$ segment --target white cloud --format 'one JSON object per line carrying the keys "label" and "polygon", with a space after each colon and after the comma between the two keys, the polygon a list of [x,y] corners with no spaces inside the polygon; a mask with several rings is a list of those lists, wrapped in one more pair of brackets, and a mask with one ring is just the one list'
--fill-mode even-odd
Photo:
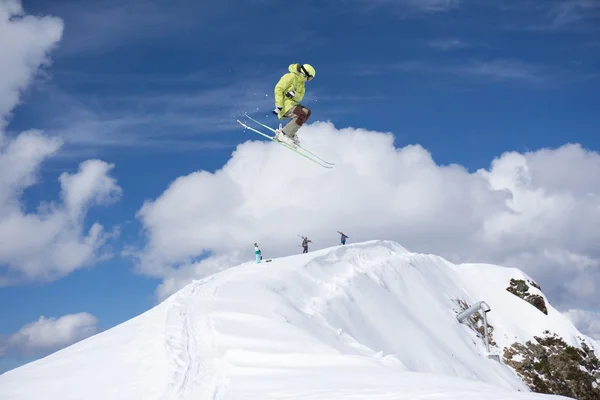
{"label": "white cloud", "polygon": [[181,12],[181,7],[162,7],[159,1],[149,0],[106,0],[101,2],[93,1],[71,1],[67,0],[54,5],[53,10],[65,20],[69,29],[60,50],[61,54],[69,55],[76,54],[97,54],[107,52],[149,37],[155,40],[160,39],[159,35],[178,29],[183,25],[189,25],[190,16]]}
{"label": "white cloud", "polygon": [[[204,265],[210,265],[210,271],[252,259],[252,244],[258,240],[266,258],[300,252],[298,234],[310,236],[316,249],[338,244],[337,230],[343,230],[354,241],[392,238],[414,251],[437,253],[454,261],[483,261],[521,268],[533,276],[557,305],[580,307],[597,301],[595,294],[600,287],[600,227],[600,177],[590,172],[600,170],[600,155],[575,145],[526,153],[506,153],[494,160],[489,169],[470,173],[459,165],[438,166],[426,150],[419,146],[393,147],[393,135],[356,129],[335,129],[330,123],[316,123],[304,127],[299,134],[307,146],[337,164],[333,170],[323,169],[276,145],[255,141],[240,144],[226,165],[214,173],[199,171],[178,178],[155,200],[146,202],[137,214],[148,235],[148,244],[140,255],[140,272],[165,279],[159,294],[162,299],[184,281],[207,274]],[[199,263],[196,258],[209,255],[209,259]]]}
{"label": "white cloud", "polygon": [[403,2],[412,7],[424,10],[428,12],[437,12],[446,11],[458,7],[460,3],[460,0],[403,0]]}
{"label": "white cloud", "polygon": [[[17,103],[22,89],[26,87],[32,76],[38,69],[40,65],[48,65],[47,53],[61,38],[63,27],[61,20],[50,17],[42,17],[24,16],[20,0],[5,0],[0,3],[0,52],[2,59],[2,69],[0,75],[0,132],[4,126],[4,119]],[[1,132],[0,134],[0,143],[2,138]]]}
{"label": "white cloud", "polygon": [[74,174],[65,173],[60,176],[61,192],[65,203],[45,202],[38,205],[36,212],[28,212],[23,201],[23,196],[26,189],[37,183],[40,167],[43,162],[57,153],[62,143],[37,131],[22,132],[15,137],[6,136],[3,129],[10,113],[17,104],[20,94],[43,65],[47,65],[49,61],[47,53],[55,46],[62,34],[62,22],[56,18],[25,16],[19,2],[11,0],[0,3],[0,53],[2,57],[2,72],[0,76],[0,150],[0,285],[4,286],[25,280],[46,281],[58,278],[94,261],[103,245],[111,235],[103,232],[103,227],[97,222],[85,227],[85,215],[88,207],[95,204],[109,203],[120,197],[121,189],[107,173],[114,167],[100,160],[89,160],[80,164],[80,170]]}
{"label": "white cloud", "polygon": [[409,9],[427,12],[441,12],[456,8],[461,4],[460,0],[351,0],[351,1],[360,3],[369,9],[383,6],[398,7],[405,9]]}
{"label": "white cloud", "polygon": [[[6,139],[3,143],[0,143],[0,189],[0,205],[18,207],[17,196],[27,187],[36,182],[36,171],[39,164],[44,160],[57,152],[61,144],[59,140],[47,137],[37,131],[29,131],[21,134],[13,140]],[[0,216],[4,215],[2,208],[0,208]]]}
{"label": "white cloud", "polygon": [[440,11],[444,11],[455,8],[459,6],[460,2],[459,0],[413,0],[412,3],[417,7],[422,7],[428,11],[432,11],[436,12]]}
{"label": "white cloud", "polygon": [[586,18],[594,19],[595,16],[597,20],[600,3],[596,0],[565,0],[552,5],[549,14],[553,21],[551,27],[551,28],[556,29],[568,25],[575,24]]}
{"label": "white cloud", "polygon": [[93,335],[98,332],[98,319],[94,316],[88,313],[82,312],[83,313],[71,314],[56,318],[47,318],[42,316],[36,321],[25,325],[17,332],[3,339],[0,339],[0,358],[7,355],[26,356],[40,356],[60,349]]}
{"label": "white cloud", "polygon": [[86,210],[86,207],[95,204],[111,204],[119,200],[123,190],[116,184],[116,180],[108,176],[108,172],[115,166],[99,160],[88,160],[80,165],[80,173],[76,174],[62,173],[59,178],[63,192],[64,201],[66,208],[70,211],[72,220],[78,220]]}
{"label": "white cloud", "polygon": [[96,157],[115,148],[135,148],[135,152],[160,150],[169,152],[192,151],[203,149],[213,149],[232,148],[232,142],[223,133],[227,131],[239,131],[235,119],[247,112],[261,108],[268,109],[272,106],[272,102],[258,82],[244,83],[242,78],[233,85],[190,92],[189,86],[184,90],[178,87],[158,89],[155,93],[146,96],[132,95],[73,96],[47,84],[45,92],[48,96],[45,110],[56,110],[55,117],[46,121],[46,132],[57,132],[65,141],[65,151],[61,155],[91,156]]}
{"label": "white cloud", "polygon": [[[62,55],[95,55],[110,52],[140,42],[160,44],[161,43],[171,43],[175,35],[184,40],[188,36],[203,35],[214,39],[218,34],[227,36],[238,27],[230,24],[227,30],[213,29],[216,21],[228,22],[233,9],[239,4],[232,0],[224,0],[217,2],[202,2],[191,0],[173,0],[166,2],[162,0],[104,0],[100,2],[95,0],[64,0],[52,3],[52,10],[63,18],[69,28],[59,52]],[[266,0],[255,0],[252,5],[260,10],[260,6],[270,7],[271,3]],[[246,31],[239,30],[240,34]]]}
{"label": "white cloud", "polygon": [[589,311],[585,310],[575,309],[571,309],[564,312],[563,313],[581,332],[597,340],[600,340],[600,312]]}
{"label": "white cloud", "polygon": [[493,7],[497,7],[499,10],[515,13],[507,18],[513,23],[506,27],[511,30],[521,30],[539,32],[552,31],[556,30],[576,32],[583,34],[591,34],[592,38],[596,36],[597,27],[600,16],[600,2],[597,0],[565,0],[531,1],[503,0],[499,4],[496,2],[489,2]]}
{"label": "white cloud", "polygon": [[[0,204],[0,265],[6,265],[8,269],[4,274],[5,282],[15,283],[22,280],[37,281],[48,281],[64,276],[77,269],[89,265],[102,256],[101,249],[111,234],[104,232],[102,225],[94,222],[86,231],[84,222],[85,212],[90,205],[115,200],[121,195],[121,188],[107,174],[114,166],[99,160],[89,160],[80,164],[79,172],[72,174],[61,174],[61,195],[65,199],[63,205],[50,202],[41,204],[36,213],[25,213],[20,206],[19,195],[28,186],[34,182],[32,178],[40,163],[32,163],[31,168],[23,173],[26,178],[19,181],[17,186],[4,185],[4,181],[14,181],[14,174],[10,168],[0,168],[0,192],[6,197]],[[42,146],[53,142],[42,136],[38,135],[27,138],[27,134],[21,134],[14,142],[30,139],[32,146]],[[6,160],[17,158],[9,145],[8,151],[0,152],[0,166],[9,164]],[[27,153],[23,158],[31,159]]]}
{"label": "white cloud", "polygon": [[546,73],[542,67],[518,60],[493,60],[489,61],[475,61],[462,67],[457,68],[456,72],[483,78],[503,81],[510,80],[518,80],[532,82],[537,82],[541,81],[546,77]]}
{"label": "white cloud", "polygon": [[455,38],[441,38],[439,39],[432,40],[428,42],[428,45],[433,48],[444,51],[449,51],[467,47],[467,44],[459,39]]}
{"label": "white cloud", "polygon": [[447,74],[454,75],[474,80],[490,82],[495,82],[518,81],[535,84],[564,80],[568,71],[552,70],[545,65],[535,64],[521,60],[503,59],[492,59],[490,60],[474,60],[462,63],[438,63],[422,60],[406,60],[386,67],[379,70],[379,73],[387,71],[399,71],[423,74]]}

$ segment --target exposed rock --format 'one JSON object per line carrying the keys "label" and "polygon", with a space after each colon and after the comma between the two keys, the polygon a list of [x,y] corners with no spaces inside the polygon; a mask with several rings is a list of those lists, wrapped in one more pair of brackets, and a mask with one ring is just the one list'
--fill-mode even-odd
{"label": "exposed rock", "polygon": [[517,342],[504,350],[504,362],[513,368],[521,378],[534,392],[561,395],[581,400],[595,400],[600,399],[600,362],[593,351],[584,341],[580,341],[581,349],[569,345],[558,335],[545,330],[544,337],[535,336],[535,341],[529,341],[524,344]]}
{"label": "exposed rock", "polygon": [[529,293],[529,288],[531,286],[541,291],[541,287],[534,282],[530,280],[526,282],[523,280],[510,279],[510,286],[506,288],[506,290],[528,302],[542,312],[547,315],[548,313],[546,305],[543,297],[537,294],[533,294]]}

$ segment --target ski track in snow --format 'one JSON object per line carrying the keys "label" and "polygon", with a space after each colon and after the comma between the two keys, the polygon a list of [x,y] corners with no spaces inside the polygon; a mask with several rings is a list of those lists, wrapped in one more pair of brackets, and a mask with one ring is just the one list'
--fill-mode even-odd
{"label": "ski track in snow", "polygon": [[[211,278],[194,283],[189,292],[180,293],[169,311],[167,329],[167,348],[176,366],[170,387],[163,399],[168,400],[174,399],[181,400],[218,400],[219,393],[223,370],[217,369],[218,359],[213,344],[214,330],[207,304],[216,294],[218,290],[218,283]],[[179,337],[171,335],[173,330],[177,331],[179,325],[180,333]]]}

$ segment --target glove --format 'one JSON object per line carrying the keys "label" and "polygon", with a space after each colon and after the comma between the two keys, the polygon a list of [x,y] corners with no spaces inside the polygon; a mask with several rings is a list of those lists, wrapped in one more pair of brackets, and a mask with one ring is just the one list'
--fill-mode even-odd
{"label": "glove", "polygon": [[291,98],[295,97],[296,94],[294,90],[292,90],[290,91],[285,94],[287,96],[285,97]]}
{"label": "glove", "polygon": [[279,115],[279,113],[282,109],[282,107],[277,107],[273,110],[273,114],[275,115]]}

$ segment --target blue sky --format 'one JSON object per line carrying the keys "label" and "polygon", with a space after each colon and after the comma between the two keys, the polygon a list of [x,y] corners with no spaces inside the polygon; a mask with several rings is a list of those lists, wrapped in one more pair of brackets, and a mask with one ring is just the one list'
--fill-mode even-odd
{"label": "blue sky", "polygon": [[[235,147],[249,137],[234,121],[246,111],[274,126],[278,121],[271,115],[273,86],[292,62],[308,62],[316,68],[317,77],[307,84],[306,105],[313,110],[312,120],[333,122],[337,128],[352,127],[394,133],[396,147],[418,143],[430,151],[437,164],[459,163],[471,171],[488,167],[491,161],[506,151],[524,152],[576,142],[593,151],[600,151],[600,85],[600,3],[594,0],[500,1],[448,0],[402,1],[368,0],[306,1],[297,4],[258,0],[249,4],[227,0],[217,2],[116,0],[23,1],[27,14],[59,16],[64,22],[64,36],[51,54],[52,62],[21,97],[7,128],[10,135],[32,128],[66,137],[60,153],[42,166],[40,183],[27,189],[22,199],[25,209],[33,212],[40,201],[58,198],[57,178],[62,171],[74,171],[83,159],[98,158],[117,166],[112,173],[126,193],[120,201],[109,208],[90,209],[86,221],[100,220],[104,226],[120,225],[121,235],[111,243],[117,256],[52,282],[11,286],[0,289],[0,335],[9,335],[42,316],[57,316],[85,311],[97,316],[100,329],[107,329],[155,305],[154,292],[161,279],[136,274],[131,259],[117,255],[128,246],[140,246],[144,240],[136,214],[145,200],[157,198],[175,178],[197,170],[216,171],[228,161]],[[16,366],[31,358],[16,356],[0,359],[0,372]]]}

